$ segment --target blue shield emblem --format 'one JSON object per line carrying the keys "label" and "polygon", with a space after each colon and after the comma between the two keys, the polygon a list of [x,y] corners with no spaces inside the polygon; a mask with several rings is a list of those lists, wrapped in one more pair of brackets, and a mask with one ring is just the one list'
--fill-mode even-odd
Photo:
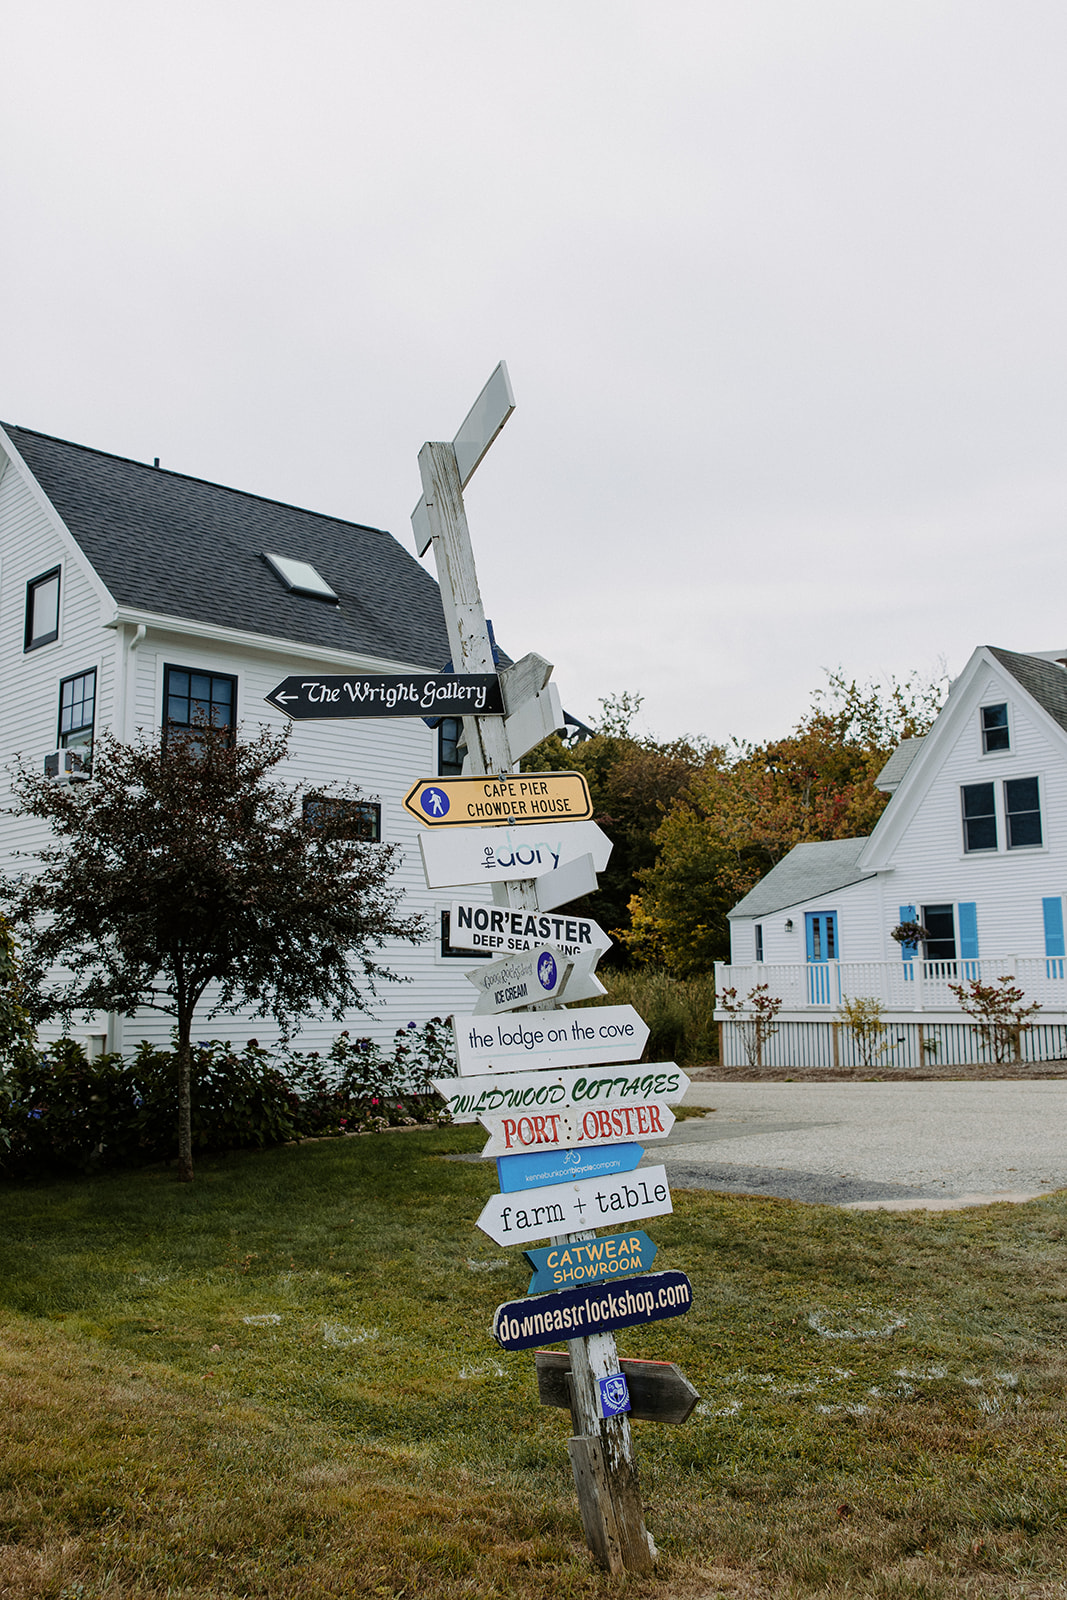
{"label": "blue shield emblem", "polygon": [[627,1381],[623,1374],[619,1373],[599,1379],[599,1384],[602,1416],[607,1417],[618,1415],[629,1411],[631,1407]]}

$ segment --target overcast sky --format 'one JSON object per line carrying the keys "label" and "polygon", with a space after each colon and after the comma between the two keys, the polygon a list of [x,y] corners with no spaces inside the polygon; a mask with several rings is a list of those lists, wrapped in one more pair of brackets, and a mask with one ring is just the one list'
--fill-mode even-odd
{"label": "overcast sky", "polygon": [[569,710],[595,719],[599,696],[640,691],[645,731],[758,738],[789,730],[830,667],[861,678],[961,668],[978,642],[1042,650],[1066,645],[1067,357],[1067,9],[1060,0],[666,0],[510,0],[40,0],[5,11],[0,118],[1,417],[83,443],[391,530],[408,547],[422,441],[451,436],[498,359],[508,360],[518,408],[466,492],[486,609],[508,651],[548,655]]}

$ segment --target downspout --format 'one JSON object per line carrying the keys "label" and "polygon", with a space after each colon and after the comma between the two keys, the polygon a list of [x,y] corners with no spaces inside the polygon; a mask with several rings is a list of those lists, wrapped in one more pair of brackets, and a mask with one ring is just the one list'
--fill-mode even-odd
{"label": "downspout", "polygon": [[[131,637],[127,639],[127,629],[124,624],[118,629],[119,649],[115,712],[113,721],[118,737],[125,741],[129,737],[131,717],[131,706],[129,656],[136,651],[145,638],[147,631],[146,625],[138,624]],[[108,1012],[107,1017],[105,1049],[109,1052],[119,1051],[122,1045],[122,1019],[117,1012]]]}

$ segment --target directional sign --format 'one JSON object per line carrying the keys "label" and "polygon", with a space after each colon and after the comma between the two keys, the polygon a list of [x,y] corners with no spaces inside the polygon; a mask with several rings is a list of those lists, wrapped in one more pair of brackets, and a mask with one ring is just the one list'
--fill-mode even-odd
{"label": "directional sign", "polygon": [[537,828],[462,828],[450,833],[433,831],[419,832],[419,843],[427,886],[431,889],[536,878],[551,874],[583,854],[592,853],[598,872],[605,868],[613,845],[594,821],[575,822],[546,823]]}
{"label": "directional sign", "polygon": [[524,1251],[525,1255],[534,1272],[527,1291],[532,1294],[644,1271],[650,1267],[659,1249],[643,1230],[618,1235],[600,1236]]}
{"label": "directional sign", "polygon": [[593,817],[592,801],[584,775],[576,772],[564,772],[423,779],[416,783],[404,798],[403,805],[419,821],[436,828],[470,827],[480,825],[543,824],[546,820],[579,821]]}
{"label": "directional sign", "polygon": [[[699,1403],[700,1394],[674,1363],[621,1358],[618,1365],[629,1383],[631,1420],[660,1422],[665,1424],[680,1425],[686,1422]],[[566,1352],[538,1350],[535,1359],[540,1404],[568,1409],[571,1404],[571,1390],[568,1382],[571,1372],[570,1354]]]}
{"label": "directional sign", "polygon": [[555,1072],[547,1070],[463,1078],[441,1078],[432,1081],[454,1123],[472,1123],[492,1113],[568,1111],[613,1108],[660,1099],[675,1105],[682,1100],[691,1083],[688,1076],[675,1064],[671,1062],[601,1069],[594,1067]]}
{"label": "directional sign", "polygon": [[522,953],[507,956],[467,973],[466,978],[480,991],[475,1011],[476,1015],[502,1012],[552,999],[559,993],[569,973],[572,963],[553,947],[541,945]]}
{"label": "directional sign", "polygon": [[610,948],[611,938],[591,919],[521,910],[453,899],[449,915],[449,942],[452,947],[465,950],[498,952],[529,951],[539,944],[551,944],[567,957],[603,952]]}
{"label": "directional sign", "polygon": [[440,676],[360,674],[348,675],[303,675],[287,677],[264,698],[292,719],[458,716],[469,714],[504,716],[504,705],[498,678],[494,675],[444,675]]}
{"label": "directional sign", "polygon": [[599,959],[599,953],[575,957],[571,969],[567,977],[561,996],[562,1002],[568,1006],[583,1000],[596,999],[608,993],[606,987],[595,975],[594,969]]}
{"label": "directional sign", "polygon": [[512,1193],[535,1189],[575,1179],[633,1172],[644,1153],[642,1145],[617,1143],[597,1149],[573,1149],[506,1155],[496,1160],[501,1193]]}
{"label": "directional sign", "polygon": [[532,1348],[544,1341],[578,1338],[684,1315],[692,1305],[692,1285],[684,1273],[669,1271],[628,1280],[625,1284],[581,1287],[548,1294],[538,1298],[508,1302],[497,1308],[492,1333],[505,1350],[514,1351]]}
{"label": "directional sign", "polygon": [[519,1070],[527,1066],[562,1068],[586,1064],[639,1060],[651,1031],[632,1006],[605,1006],[581,1010],[523,1014],[505,1018],[486,1018],[458,1015],[452,1018],[456,1041],[458,1070],[461,1076]]}
{"label": "directional sign", "polygon": [[499,1245],[521,1244],[556,1234],[587,1231],[591,1228],[671,1213],[672,1207],[665,1166],[657,1165],[632,1174],[578,1180],[537,1189],[528,1194],[512,1197],[505,1194],[492,1195],[477,1220],[477,1226]]}
{"label": "directional sign", "polygon": [[592,854],[585,854],[557,869],[551,874],[535,880],[534,888],[538,910],[550,911],[596,891],[598,887],[597,872]]}
{"label": "directional sign", "polygon": [[[465,486],[483,457],[514,410],[515,402],[506,363],[501,361],[494,370],[454,438],[453,447],[461,486]],[[418,555],[423,556],[432,538],[424,496],[413,511],[411,518]]]}
{"label": "directional sign", "polygon": [[518,1112],[510,1115],[488,1114],[479,1119],[491,1136],[482,1153],[483,1157],[493,1158],[526,1151],[580,1150],[609,1145],[625,1139],[660,1140],[668,1136],[675,1122],[674,1114],[664,1100],[653,1100],[620,1106],[540,1112]]}

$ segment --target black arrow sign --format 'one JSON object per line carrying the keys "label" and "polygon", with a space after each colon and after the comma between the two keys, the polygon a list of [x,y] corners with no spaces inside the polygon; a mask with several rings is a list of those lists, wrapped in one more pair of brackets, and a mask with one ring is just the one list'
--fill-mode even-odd
{"label": "black arrow sign", "polygon": [[497,675],[441,675],[437,676],[356,674],[315,676],[290,676],[265,696],[265,700],[293,719],[458,716],[468,714],[504,716],[504,707]]}

